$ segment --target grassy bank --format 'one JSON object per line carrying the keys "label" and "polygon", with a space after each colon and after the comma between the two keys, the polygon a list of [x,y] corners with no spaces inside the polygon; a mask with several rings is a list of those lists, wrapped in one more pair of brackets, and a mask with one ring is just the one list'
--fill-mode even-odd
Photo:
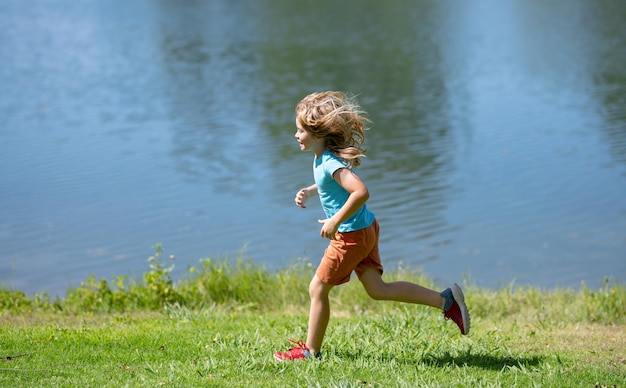
{"label": "grassy bank", "polygon": [[[544,386],[593,387],[597,385],[626,387],[626,287],[607,283],[601,288],[543,290],[531,287],[510,287],[492,291],[465,284],[464,288],[473,323],[472,333],[465,337],[436,310],[420,306],[370,301],[356,280],[332,292],[333,315],[325,342],[323,361],[284,363],[273,361],[272,353],[289,347],[286,338],[305,338],[308,302],[307,285],[314,268],[303,260],[282,271],[271,272],[242,261],[232,263],[203,260],[185,279],[175,282],[170,278],[172,260],[158,247],[141,282],[121,277],[110,279],[90,278],[62,298],[53,300],[45,295],[27,296],[16,290],[0,290],[0,387],[90,386],[265,386],[269,387],[310,386]],[[440,287],[418,272],[399,268],[385,276],[387,280],[403,278],[436,288]]]}

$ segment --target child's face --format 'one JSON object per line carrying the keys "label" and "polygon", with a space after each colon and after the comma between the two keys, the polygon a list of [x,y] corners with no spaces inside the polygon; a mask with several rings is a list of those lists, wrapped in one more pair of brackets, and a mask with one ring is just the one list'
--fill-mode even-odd
{"label": "child's face", "polygon": [[295,134],[295,138],[299,143],[301,151],[313,151],[318,157],[322,154],[324,150],[324,145],[323,140],[315,138],[313,135],[308,132],[296,121],[297,130]]}

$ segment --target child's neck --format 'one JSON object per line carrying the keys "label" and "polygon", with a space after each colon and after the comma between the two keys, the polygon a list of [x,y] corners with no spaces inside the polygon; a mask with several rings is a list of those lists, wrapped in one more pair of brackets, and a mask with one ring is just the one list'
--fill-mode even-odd
{"label": "child's neck", "polygon": [[324,147],[319,149],[314,150],[314,155],[315,153],[316,158],[320,158],[326,151],[328,149]]}

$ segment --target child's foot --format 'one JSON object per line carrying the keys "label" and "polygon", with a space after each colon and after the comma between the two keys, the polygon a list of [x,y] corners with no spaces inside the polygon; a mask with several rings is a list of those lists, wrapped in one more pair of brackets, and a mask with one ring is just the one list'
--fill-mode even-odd
{"label": "child's foot", "polygon": [[[276,352],[274,355],[275,358],[280,361],[305,359],[313,357],[313,355],[308,348],[305,343],[301,340],[298,341],[290,340],[288,340],[296,345],[285,352]],[[318,353],[315,357],[320,358],[322,354]]]}
{"label": "child's foot", "polygon": [[464,296],[460,287],[456,283],[444,291],[440,294],[446,299],[444,309],[444,316],[447,321],[449,319],[456,323],[463,335],[467,335],[469,333],[471,324],[470,321],[470,315],[464,300]]}

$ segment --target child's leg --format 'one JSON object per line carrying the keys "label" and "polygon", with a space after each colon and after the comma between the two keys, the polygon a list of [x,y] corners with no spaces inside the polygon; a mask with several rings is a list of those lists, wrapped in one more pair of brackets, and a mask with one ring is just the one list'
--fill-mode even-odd
{"label": "child's leg", "polygon": [[315,274],[309,286],[309,292],[311,301],[309,317],[308,332],[306,344],[312,354],[316,354],[320,351],[323,340],[330,316],[330,308],[328,295],[333,286],[322,282]]}
{"label": "child's leg", "polygon": [[445,298],[441,296],[439,292],[429,289],[413,283],[401,281],[388,283],[384,282],[379,270],[372,267],[367,267],[359,278],[369,296],[377,300],[390,300],[425,305],[442,309],[444,306]]}

